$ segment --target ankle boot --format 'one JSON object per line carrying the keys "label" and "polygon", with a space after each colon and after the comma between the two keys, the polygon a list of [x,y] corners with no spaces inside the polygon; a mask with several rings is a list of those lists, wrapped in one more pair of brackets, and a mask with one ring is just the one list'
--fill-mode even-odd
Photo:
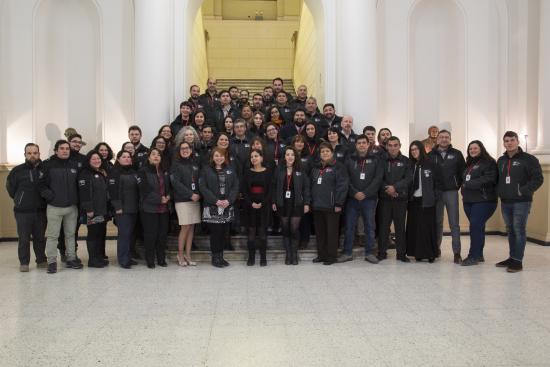
{"label": "ankle boot", "polygon": [[267,264],[266,254],[267,246],[267,240],[263,239],[259,239],[261,240],[258,240],[259,244],[260,256],[260,266],[266,266]]}
{"label": "ankle boot", "polygon": [[290,265],[291,263],[291,252],[290,241],[291,241],[289,237],[283,237],[283,244],[285,251],[286,255],[285,256],[285,265]]}
{"label": "ankle boot", "polygon": [[212,262],[211,260],[212,265],[219,268],[223,267],[223,265],[220,260],[221,255],[218,253],[212,253]]}
{"label": "ankle boot", "polygon": [[255,254],[256,252],[255,241],[247,241],[248,249],[248,255],[247,266],[253,266],[255,263]]}
{"label": "ankle boot", "polygon": [[223,249],[219,256],[219,260],[221,265],[224,267],[231,265],[225,260],[223,254],[224,256]]}
{"label": "ankle boot", "polygon": [[291,245],[291,263],[293,265],[298,265],[299,261],[298,255],[298,251],[299,241],[297,240],[292,239],[290,243]]}

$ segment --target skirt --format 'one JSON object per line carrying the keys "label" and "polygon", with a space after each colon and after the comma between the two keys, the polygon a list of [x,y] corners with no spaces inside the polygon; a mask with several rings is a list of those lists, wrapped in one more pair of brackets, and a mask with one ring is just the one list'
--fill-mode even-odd
{"label": "skirt", "polygon": [[175,207],[177,214],[179,225],[189,225],[199,223],[201,222],[200,203],[198,202],[188,201],[190,202],[179,202],[175,203]]}
{"label": "skirt", "polygon": [[434,259],[437,255],[436,217],[435,212],[435,207],[422,207],[422,199],[416,198],[409,202],[408,208],[406,228],[406,255],[421,259]]}

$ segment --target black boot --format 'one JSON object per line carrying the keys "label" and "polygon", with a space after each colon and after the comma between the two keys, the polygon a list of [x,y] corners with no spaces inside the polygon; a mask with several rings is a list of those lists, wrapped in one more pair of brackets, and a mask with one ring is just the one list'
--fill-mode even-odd
{"label": "black boot", "polygon": [[291,263],[292,256],[290,244],[291,239],[288,237],[283,237],[283,244],[285,251],[286,255],[285,256],[285,265],[290,265]]}
{"label": "black boot", "polygon": [[294,265],[298,265],[299,261],[298,253],[299,241],[294,239],[291,239],[290,245],[291,249],[291,264]]}
{"label": "black boot", "polygon": [[251,240],[247,241],[248,249],[248,255],[247,266],[254,266],[255,262],[255,256],[256,252],[255,241],[249,241]]}
{"label": "black boot", "polygon": [[259,241],[258,239],[260,254],[260,266],[266,266],[267,264],[266,252],[267,250],[267,240],[265,239],[260,239]]}
{"label": "black boot", "polygon": [[220,261],[219,259],[221,265],[224,267],[231,265],[224,259],[223,255],[223,251],[222,251],[219,256]]}
{"label": "black boot", "polygon": [[223,265],[220,260],[220,256],[222,256],[218,253],[212,253],[212,262],[211,260],[212,265],[216,267],[221,268],[223,267]]}

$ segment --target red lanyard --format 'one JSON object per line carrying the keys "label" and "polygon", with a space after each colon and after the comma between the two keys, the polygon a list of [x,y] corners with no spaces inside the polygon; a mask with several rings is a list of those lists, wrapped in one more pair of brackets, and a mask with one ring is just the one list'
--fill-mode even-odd
{"label": "red lanyard", "polygon": [[276,140],[275,143],[275,149],[274,158],[277,159],[279,158],[279,144]]}
{"label": "red lanyard", "polygon": [[319,178],[323,178],[322,177],[324,173],[327,168],[327,167],[322,168],[324,169],[320,169],[319,174]]}
{"label": "red lanyard", "polygon": [[287,191],[290,191],[290,187],[292,180],[292,171],[290,175],[288,173],[287,176],[286,180],[287,182]]}
{"label": "red lanyard", "polygon": [[511,163],[511,159],[509,159],[508,162],[507,169],[508,167],[508,172],[507,176],[510,177],[510,171]]}
{"label": "red lanyard", "polygon": [[364,172],[364,167],[366,160],[366,158],[362,160],[361,167],[361,172]]}
{"label": "red lanyard", "polygon": [[307,143],[308,149],[310,153],[310,156],[312,156],[317,146],[317,144],[314,144],[313,148],[312,150],[309,143]]}

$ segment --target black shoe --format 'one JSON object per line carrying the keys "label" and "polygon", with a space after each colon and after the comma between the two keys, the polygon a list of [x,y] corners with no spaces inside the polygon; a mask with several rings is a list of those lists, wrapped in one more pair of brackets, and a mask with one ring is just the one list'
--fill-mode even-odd
{"label": "black shoe", "polygon": [[468,257],[462,261],[461,266],[469,266],[478,265],[478,260],[474,258],[470,257]]}
{"label": "black shoe", "polygon": [[131,264],[127,263],[129,264],[121,264],[120,267],[124,269],[131,269]]}
{"label": "black shoe", "polygon": [[522,271],[523,267],[522,268],[522,263],[521,261],[511,260],[511,262],[508,266],[507,268],[507,272],[512,273],[514,273]]}
{"label": "black shoe", "polygon": [[104,268],[104,264],[101,262],[88,262],[88,267],[91,268]]}
{"label": "black shoe", "polygon": [[226,267],[230,265],[231,264],[227,262],[223,257],[223,254],[221,257],[221,263],[223,267]]}
{"label": "black shoe", "polygon": [[435,259],[433,258],[429,258],[428,261],[430,263],[434,263]]}
{"label": "black shoe", "polygon": [[61,262],[64,262],[64,264],[67,260],[67,256],[63,254],[61,254],[60,259],[61,257]]}
{"label": "black shoe", "polygon": [[213,253],[212,256],[211,264],[215,267],[220,268],[224,267],[220,260],[220,255],[216,253]]}
{"label": "black shoe", "polygon": [[253,255],[249,254],[249,256],[247,260],[247,266],[254,266],[255,264],[255,255]]}
{"label": "black shoe", "polygon": [[461,255],[459,253],[455,253],[454,256],[454,260],[453,260],[455,264],[460,264],[462,261]]}
{"label": "black shoe", "polygon": [[317,257],[313,259],[312,262],[315,263],[320,263],[324,262],[324,259],[320,258],[321,257]]}
{"label": "black shoe", "polygon": [[158,261],[158,265],[161,267],[167,267],[168,265],[166,261],[164,260],[160,261]]}
{"label": "black shoe", "polygon": [[331,265],[336,263],[338,261],[334,260],[326,260],[328,261],[324,261],[323,264],[324,265]]}
{"label": "black shoe", "polygon": [[513,260],[511,258],[507,258],[509,259],[500,262],[494,265],[497,267],[507,267],[511,264]]}
{"label": "black shoe", "polygon": [[82,260],[77,256],[75,254],[75,261],[78,263],[82,264]]}
{"label": "black shoe", "polygon": [[256,249],[255,245],[255,241],[247,241],[248,249],[248,253],[247,266],[254,266],[255,264]]}
{"label": "black shoe", "polygon": [[57,272],[57,263],[55,262],[51,263],[49,263],[47,267],[47,273],[49,274],[53,274]]}
{"label": "black shoe", "polygon": [[381,261],[387,259],[387,253],[378,253],[377,257],[379,261]]}
{"label": "black shoe", "polygon": [[134,265],[138,265],[138,262],[134,261],[136,260],[130,259],[129,263],[127,264],[134,266]]}
{"label": "black shoe", "polygon": [[102,262],[104,266],[108,266],[109,265],[109,261],[105,259],[103,259]]}
{"label": "black shoe", "polygon": [[75,260],[68,260],[66,263],[66,268],[77,269],[81,269],[83,268],[83,264],[78,262]]}
{"label": "black shoe", "polygon": [[396,259],[402,262],[409,263],[410,261],[410,260],[406,255],[405,257],[404,255],[399,257]]}
{"label": "black shoe", "polygon": [[478,260],[478,262],[485,262],[484,256],[482,255]]}
{"label": "black shoe", "polygon": [[134,259],[138,260],[142,260],[142,258],[140,254],[138,253],[133,253],[135,254],[131,254],[131,258]]}
{"label": "black shoe", "polygon": [[155,264],[153,263],[148,263],[147,266],[148,268],[153,269],[155,268]]}

